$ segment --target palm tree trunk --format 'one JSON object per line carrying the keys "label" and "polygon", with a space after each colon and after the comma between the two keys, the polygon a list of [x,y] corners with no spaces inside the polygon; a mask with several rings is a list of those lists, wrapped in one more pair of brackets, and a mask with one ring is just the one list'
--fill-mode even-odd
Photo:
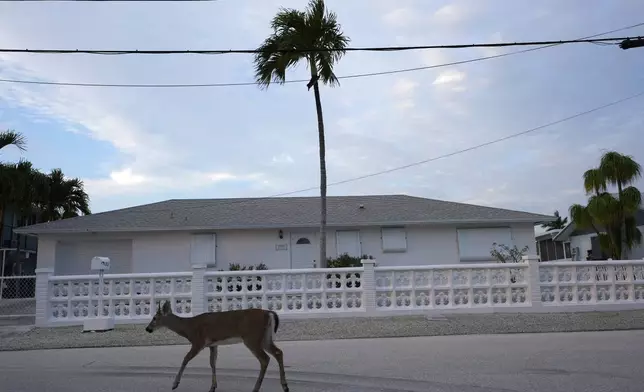
{"label": "palm tree trunk", "polygon": [[327,192],[327,181],[325,155],[325,140],[323,116],[322,109],[317,72],[315,63],[311,62],[311,75],[314,82],[313,86],[315,99],[318,125],[319,149],[320,173],[320,224],[319,255],[320,259],[318,265],[323,268],[326,264],[326,232],[327,210],[327,202],[326,198]]}
{"label": "palm tree trunk", "polygon": [[618,195],[620,203],[620,242],[619,246],[620,250],[620,259],[628,259],[628,247],[626,243],[626,227],[625,214],[622,202],[622,192],[623,190],[622,183],[618,181],[617,183],[618,189]]}

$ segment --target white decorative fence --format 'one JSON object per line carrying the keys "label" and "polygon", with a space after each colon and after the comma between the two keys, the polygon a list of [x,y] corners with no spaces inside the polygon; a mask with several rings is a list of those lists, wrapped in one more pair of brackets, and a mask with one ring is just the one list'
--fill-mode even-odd
{"label": "white decorative fence", "polygon": [[435,312],[534,312],[644,308],[644,261],[539,262],[537,257],[525,257],[524,263],[502,264],[470,264],[400,267],[375,267],[375,260],[364,260],[361,268],[243,271],[207,271],[204,266],[194,266],[193,271],[175,273],[106,275],[101,297],[98,276],[53,276],[52,270],[37,269],[36,300],[36,324],[40,326],[81,325],[86,318],[101,315],[114,317],[116,323],[147,322],[160,302],[170,301],[174,312],[185,317],[204,312],[251,308],[271,309],[286,317],[384,316],[398,314],[419,314]]}

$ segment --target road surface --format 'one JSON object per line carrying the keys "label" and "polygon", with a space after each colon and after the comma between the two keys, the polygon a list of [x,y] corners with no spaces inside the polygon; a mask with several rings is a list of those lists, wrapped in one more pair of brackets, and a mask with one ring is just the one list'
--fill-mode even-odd
{"label": "road surface", "polygon": [[[483,392],[502,391],[589,392],[600,391],[641,392],[644,384],[644,331],[459,336],[291,342],[280,342],[285,358],[287,379],[292,392],[398,392]],[[9,352],[0,352],[0,383],[2,391],[23,392],[144,392],[171,391],[172,380],[188,346],[162,346],[154,347],[100,348]],[[258,371],[258,363],[243,345],[220,347],[218,365],[218,392],[251,392]],[[189,364],[177,392],[192,391],[207,392],[210,386],[210,371],[206,350]],[[261,391],[280,392],[276,362],[272,359]]]}

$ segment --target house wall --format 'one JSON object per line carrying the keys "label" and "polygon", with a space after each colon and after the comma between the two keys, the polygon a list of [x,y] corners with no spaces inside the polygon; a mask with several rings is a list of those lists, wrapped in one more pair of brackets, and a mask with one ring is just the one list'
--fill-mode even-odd
{"label": "house wall", "polygon": [[[580,260],[586,260],[587,251],[592,249],[591,238],[597,235],[594,232],[593,233],[571,236],[570,239],[571,244],[571,248],[575,247],[579,247]],[[638,246],[632,248],[628,259],[644,259],[644,242]],[[644,225],[637,227],[644,235]]]}
{"label": "house wall", "polygon": [[[157,232],[159,233],[86,234],[50,236],[40,236],[39,241],[39,268],[53,268],[56,275],[89,273],[89,263],[93,256],[106,256],[112,259],[111,273],[173,272],[190,270],[192,234],[185,232]],[[317,259],[317,228],[306,230],[296,230],[292,240],[290,231],[284,230],[281,240],[277,230],[242,230],[220,231],[216,233],[215,263],[210,268],[227,270],[230,262],[243,265],[256,265],[263,262],[270,269],[291,269],[293,243],[298,237],[308,235],[312,241],[311,259]],[[373,256],[381,266],[443,264],[455,264],[460,262],[457,226],[418,226],[406,228],[407,250],[402,252],[382,252],[381,227],[359,228],[361,253]],[[533,224],[511,225],[511,244],[521,248],[529,246],[528,254],[535,254]],[[336,229],[328,229],[327,257],[337,257]],[[490,260],[477,260],[484,263]]]}

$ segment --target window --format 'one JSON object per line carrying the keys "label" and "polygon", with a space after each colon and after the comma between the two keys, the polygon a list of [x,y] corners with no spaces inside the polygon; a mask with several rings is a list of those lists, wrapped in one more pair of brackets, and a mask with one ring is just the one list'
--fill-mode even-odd
{"label": "window", "polygon": [[303,238],[299,238],[296,242],[297,245],[311,244],[310,240],[308,238],[302,237]]}
{"label": "window", "polygon": [[500,228],[458,229],[457,234],[460,261],[473,262],[489,262],[494,260],[490,253],[494,243],[506,245],[510,247],[514,246],[512,235],[510,228]]}
{"label": "window", "polygon": [[355,257],[361,257],[361,248],[359,231],[336,231],[336,243],[337,255],[339,256],[346,253],[350,256]]}
{"label": "window", "polygon": [[565,242],[564,245],[565,258],[572,258],[571,246],[570,242]]}
{"label": "window", "polygon": [[193,234],[192,236],[190,254],[190,261],[192,265],[199,265],[214,266],[216,263],[216,238],[215,234],[210,233],[208,234]]}
{"label": "window", "polygon": [[383,252],[405,252],[407,248],[407,241],[405,228],[401,227],[393,227],[389,228],[382,228],[381,231],[382,248]]}

